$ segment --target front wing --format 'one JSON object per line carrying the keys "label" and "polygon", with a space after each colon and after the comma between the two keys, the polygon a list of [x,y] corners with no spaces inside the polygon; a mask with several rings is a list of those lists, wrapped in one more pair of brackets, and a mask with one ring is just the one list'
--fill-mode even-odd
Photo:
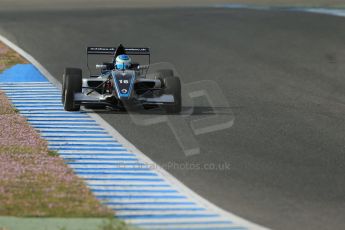
{"label": "front wing", "polygon": [[[134,103],[138,103],[146,105],[156,105],[167,104],[171,104],[175,103],[174,96],[170,94],[161,94],[163,95],[152,97],[137,97],[130,100]],[[107,101],[102,97],[89,96],[84,94],[85,93],[75,93],[74,96],[74,101],[79,104],[100,104],[111,105],[111,103]]]}

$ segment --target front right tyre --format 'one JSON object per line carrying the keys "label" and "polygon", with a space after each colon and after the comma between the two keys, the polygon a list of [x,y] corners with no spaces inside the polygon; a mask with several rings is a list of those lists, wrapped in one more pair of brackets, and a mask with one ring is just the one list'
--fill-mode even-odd
{"label": "front right tyre", "polygon": [[169,77],[173,77],[174,75],[174,71],[171,69],[159,69],[161,70],[157,70],[154,74],[154,79],[164,79]]}
{"label": "front right tyre", "polygon": [[80,104],[75,102],[74,98],[74,94],[77,93],[81,93],[82,91],[82,71],[81,69],[73,68],[66,68],[63,77],[62,98],[62,102],[65,110],[68,111],[79,111],[80,109]]}

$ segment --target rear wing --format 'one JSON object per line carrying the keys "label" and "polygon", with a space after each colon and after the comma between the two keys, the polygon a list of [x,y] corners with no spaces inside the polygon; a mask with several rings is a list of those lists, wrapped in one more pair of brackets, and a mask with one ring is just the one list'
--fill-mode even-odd
{"label": "rear wing", "polygon": [[[87,54],[94,55],[115,55],[117,48],[118,47],[87,47]],[[150,51],[148,47],[143,48],[135,47],[137,48],[131,47],[129,48],[124,48],[124,51],[129,55],[150,55]]]}
{"label": "rear wing", "polygon": [[[150,49],[146,47],[128,47],[126,48],[121,45],[117,46],[119,47],[87,47],[87,56],[86,54],[87,67],[89,71],[89,72],[91,76],[91,71],[89,67],[89,55],[110,55],[115,59],[117,55],[126,53],[128,55],[144,55],[148,56],[148,65],[150,66],[151,59],[150,56]],[[149,70],[147,69],[146,73]]]}

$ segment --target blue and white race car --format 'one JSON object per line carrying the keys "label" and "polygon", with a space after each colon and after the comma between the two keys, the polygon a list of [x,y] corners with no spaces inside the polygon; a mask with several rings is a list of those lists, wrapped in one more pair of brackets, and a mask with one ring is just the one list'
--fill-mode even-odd
{"label": "blue and white race car", "polygon": [[[63,77],[62,101],[65,111],[79,111],[81,105],[92,108],[98,107],[105,107],[115,109],[122,109],[132,107],[141,107],[145,109],[156,107],[161,107],[166,113],[179,113],[181,110],[181,86],[180,79],[174,73],[173,69],[159,69],[149,76],[147,74],[150,64],[150,53],[149,48],[126,48],[121,45],[117,47],[87,47],[87,57],[94,54],[103,55],[112,55],[112,61],[96,65],[96,68],[100,70],[99,74],[93,75],[83,78],[81,69],[75,68],[66,68]],[[148,57],[149,61],[148,65],[142,65],[132,62],[132,56],[136,55],[144,55]]]}

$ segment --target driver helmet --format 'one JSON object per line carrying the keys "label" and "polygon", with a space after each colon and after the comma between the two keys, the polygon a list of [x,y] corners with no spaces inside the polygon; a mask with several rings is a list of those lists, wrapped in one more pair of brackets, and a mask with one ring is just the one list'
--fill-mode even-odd
{"label": "driver helmet", "polygon": [[115,61],[115,65],[116,69],[126,69],[130,68],[131,64],[131,59],[128,55],[124,54],[117,56]]}

